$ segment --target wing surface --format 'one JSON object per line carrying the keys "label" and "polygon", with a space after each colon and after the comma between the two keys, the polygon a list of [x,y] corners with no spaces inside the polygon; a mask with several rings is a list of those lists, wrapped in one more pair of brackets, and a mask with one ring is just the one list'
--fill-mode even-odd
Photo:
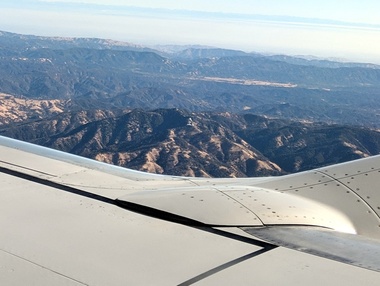
{"label": "wing surface", "polygon": [[[188,178],[148,174],[109,165],[57,151],[3,137],[0,137],[0,272],[0,285],[218,285],[222,284],[257,285],[321,285],[376,283],[380,280],[378,255],[356,256],[360,252],[378,252],[379,226],[379,194],[377,187],[380,158],[376,157],[293,175],[273,178],[221,179]],[[343,241],[347,243],[340,252],[327,256],[327,247]],[[354,249],[354,259],[345,260],[345,246]],[[331,244],[331,238],[338,239]]]}

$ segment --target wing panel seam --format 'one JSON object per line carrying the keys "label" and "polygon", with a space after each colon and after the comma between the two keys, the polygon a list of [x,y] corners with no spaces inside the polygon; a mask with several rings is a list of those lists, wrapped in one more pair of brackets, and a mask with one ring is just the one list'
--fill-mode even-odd
{"label": "wing panel seam", "polygon": [[321,171],[316,170],[316,172],[317,172],[326,176],[327,176],[332,179],[336,182],[340,183],[343,186],[349,190],[350,190],[350,192],[362,201],[363,201],[366,206],[371,210],[375,217],[376,216],[380,221],[380,216],[379,216],[374,208],[361,196],[346,184],[341,181],[344,177],[337,179],[339,178],[335,178],[328,174]]}
{"label": "wing panel seam", "polygon": [[25,258],[10,252],[3,249],[0,249],[0,251],[1,251],[7,254],[22,260],[26,262],[34,265],[41,268],[46,270],[55,274],[63,277],[67,279],[83,285],[89,286],[89,284],[87,284],[76,279],[70,277],[52,269],[44,266],[42,265]]}
{"label": "wing panel seam", "polygon": [[12,170],[2,167],[0,167],[0,172],[6,174],[20,178],[29,181],[50,187],[63,191],[86,197],[92,199],[104,202],[109,204],[116,205],[116,203],[114,200],[107,197],[85,191],[65,185],[40,178],[27,174],[18,171]]}

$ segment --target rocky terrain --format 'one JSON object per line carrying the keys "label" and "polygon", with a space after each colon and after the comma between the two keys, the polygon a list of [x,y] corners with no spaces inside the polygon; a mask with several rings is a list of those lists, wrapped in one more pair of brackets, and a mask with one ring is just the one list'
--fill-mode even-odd
{"label": "rocky terrain", "polygon": [[134,110],[119,116],[99,110],[94,112],[62,113],[48,120],[43,120],[3,129],[1,134],[65,151],[96,159],[102,161],[149,172],[191,176],[234,177],[275,174],[282,174],[281,168],[266,158],[258,151],[238,136],[232,130],[202,114],[189,113],[175,109],[163,109],[152,111]]}
{"label": "rocky terrain", "polygon": [[21,123],[21,122],[45,118],[57,114],[61,113],[69,106],[69,102],[65,100],[43,100],[22,98],[18,98],[8,94],[0,93],[0,126],[15,123]]}
{"label": "rocky terrain", "polygon": [[221,177],[235,177],[277,175],[300,171],[378,154],[380,150],[380,132],[366,128],[335,125],[295,122],[285,120],[271,119],[251,114],[240,115],[226,112],[189,112],[177,109],[161,109],[149,111],[136,109],[108,111],[97,110],[60,113],[49,118],[17,124],[5,125],[0,129],[0,134],[46,146],[113,164],[154,173],[190,176]]}

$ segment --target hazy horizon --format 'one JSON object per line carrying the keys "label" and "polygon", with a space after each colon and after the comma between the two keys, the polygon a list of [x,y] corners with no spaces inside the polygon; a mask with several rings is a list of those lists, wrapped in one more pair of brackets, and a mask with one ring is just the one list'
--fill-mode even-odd
{"label": "hazy horizon", "polygon": [[325,58],[334,58],[357,62],[367,62],[380,64],[380,20],[376,12],[380,8],[380,4],[370,0],[357,1],[347,0],[344,4],[332,3],[326,0],[310,1],[291,0],[287,1],[274,0],[262,1],[254,0],[250,1],[238,0],[232,4],[226,0],[218,1],[212,0],[205,3],[199,0],[191,2],[168,0],[161,1],[141,0],[120,1],[116,0],[105,1],[97,0],[23,0],[15,2],[7,0],[0,3],[0,30],[23,34],[42,36],[100,38],[109,39],[147,46],[164,45],[200,45],[262,53],[313,56]]}

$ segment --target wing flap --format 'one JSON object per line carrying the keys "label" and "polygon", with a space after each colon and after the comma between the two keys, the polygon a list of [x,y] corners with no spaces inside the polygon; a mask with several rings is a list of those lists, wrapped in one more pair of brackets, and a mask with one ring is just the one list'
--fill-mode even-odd
{"label": "wing flap", "polygon": [[242,228],[243,230],[257,238],[262,239],[272,244],[285,247],[337,261],[371,270],[380,272],[380,241],[357,235],[342,233],[318,227],[284,226],[271,226],[273,227],[253,228]]}

